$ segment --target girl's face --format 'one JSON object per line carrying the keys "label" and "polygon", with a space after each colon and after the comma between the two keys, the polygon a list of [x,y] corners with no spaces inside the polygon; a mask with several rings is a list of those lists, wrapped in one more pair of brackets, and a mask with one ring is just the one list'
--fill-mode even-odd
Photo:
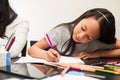
{"label": "girl's face", "polygon": [[94,40],[99,38],[100,34],[99,33],[100,30],[98,21],[93,17],[88,17],[90,18],[85,18],[80,21],[75,27],[73,31],[73,33],[72,37],[75,42],[82,43],[88,43]]}

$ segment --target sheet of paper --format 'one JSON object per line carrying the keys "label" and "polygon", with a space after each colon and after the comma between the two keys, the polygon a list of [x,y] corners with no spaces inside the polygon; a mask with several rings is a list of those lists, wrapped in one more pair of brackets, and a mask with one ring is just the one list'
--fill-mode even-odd
{"label": "sheet of paper", "polygon": [[[21,57],[20,59],[15,62],[16,63],[48,63],[48,61],[44,59],[37,58],[29,57]],[[69,63],[77,63],[84,64],[84,62],[80,59],[74,57],[62,56],[61,55],[60,62]]]}
{"label": "sheet of paper", "polygon": [[84,60],[83,62],[82,60],[78,58],[65,56],[61,56],[60,62],[69,63],[77,63],[84,64]]}
{"label": "sheet of paper", "polygon": [[44,59],[35,58],[31,57],[21,57],[20,59],[15,62],[16,63],[42,63],[49,62]]}
{"label": "sheet of paper", "polygon": [[59,75],[52,76],[44,79],[40,79],[43,80],[101,80],[99,79],[94,78],[85,76],[78,75],[80,76],[77,75],[73,75],[67,74],[63,76]]}

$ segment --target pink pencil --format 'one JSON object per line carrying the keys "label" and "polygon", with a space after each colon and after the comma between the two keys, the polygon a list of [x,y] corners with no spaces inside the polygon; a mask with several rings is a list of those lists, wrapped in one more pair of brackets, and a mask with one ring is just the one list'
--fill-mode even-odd
{"label": "pink pencil", "polygon": [[54,47],[47,33],[46,36],[48,40],[49,44],[52,49],[54,49]]}
{"label": "pink pencil", "polygon": [[70,68],[70,66],[68,66],[61,72],[61,76],[64,76]]}

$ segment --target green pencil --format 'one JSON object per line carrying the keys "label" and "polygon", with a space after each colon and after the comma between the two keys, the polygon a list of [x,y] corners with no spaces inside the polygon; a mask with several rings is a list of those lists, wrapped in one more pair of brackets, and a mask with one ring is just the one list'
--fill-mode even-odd
{"label": "green pencil", "polygon": [[5,44],[5,49],[6,49],[11,39],[15,33],[12,33],[9,38],[6,45]]}
{"label": "green pencil", "polygon": [[104,69],[111,69],[109,70],[114,69],[120,69],[120,66],[108,65],[104,65]]}
{"label": "green pencil", "polygon": [[120,66],[108,65],[104,65],[104,69],[108,70],[112,70],[115,71],[120,72]]}

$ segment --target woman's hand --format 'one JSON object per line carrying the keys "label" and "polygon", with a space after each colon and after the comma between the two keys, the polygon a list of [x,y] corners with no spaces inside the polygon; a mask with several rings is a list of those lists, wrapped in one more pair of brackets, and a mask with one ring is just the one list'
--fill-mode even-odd
{"label": "woman's hand", "polygon": [[79,54],[77,57],[78,58],[85,59],[94,58],[98,58],[99,57],[99,53],[97,52],[93,52],[89,53],[85,52],[82,52],[80,53]]}
{"label": "woman's hand", "polygon": [[60,58],[60,57],[59,53],[55,50],[53,49],[49,49],[46,53],[45,59],[48,61],[52,61],[59,62]]}

